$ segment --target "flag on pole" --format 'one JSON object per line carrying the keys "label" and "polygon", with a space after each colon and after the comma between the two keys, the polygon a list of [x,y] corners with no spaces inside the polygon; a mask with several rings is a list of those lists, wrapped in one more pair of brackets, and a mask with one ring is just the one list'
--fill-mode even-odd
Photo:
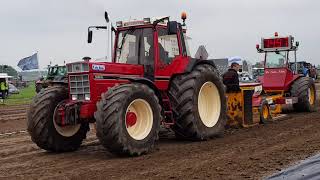
{"label": "flag on pole", "polygon": [[32,56],[26,57],[20,60],[17,66],[21,68],[23,71],[26,70],[39,69],[38,58],[38,57],[37,53],[33,54]]}

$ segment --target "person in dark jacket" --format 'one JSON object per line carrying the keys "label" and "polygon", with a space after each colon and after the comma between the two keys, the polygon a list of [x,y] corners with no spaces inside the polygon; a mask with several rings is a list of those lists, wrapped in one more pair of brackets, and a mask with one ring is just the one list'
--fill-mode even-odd
{"label": "person in dark jacket", "polygon": [[239,77],[238,72],[240,69],[240,65],[237,63],[235,62],[231,64],[231,68],[223,75],[223,82],[226,87],[227,87],[227,93],[232,92],[239,92],[240,90],[239,81]]}

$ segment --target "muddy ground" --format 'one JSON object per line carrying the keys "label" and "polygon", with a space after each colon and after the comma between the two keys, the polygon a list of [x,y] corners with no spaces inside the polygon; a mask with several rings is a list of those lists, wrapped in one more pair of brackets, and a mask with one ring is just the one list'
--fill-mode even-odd
{"label": "muddy ground", "polygon": [[31,142],[29,135],[25,132],[26,126],[26,119],[25,115],[28,105],[11,107],[0,107],[0,179],[90,179],[94,178],[99,179],[258,179],[274,173],[286,167],[295,162],[320,152],[320,110],[315,113],[292,113],[287,118],[267,124],[245,129],[227,129],[224,137],[202,142],[179,141],[170,136],[161,138],[153,152],[144,156],[132,158],[117,157],[106,151],[98,142],[93,132],[89,133],[87,139],[79,150],[75,152],[61,154],[49,153],[40,149]]}
{"label": "muddy ground", "polygon": [[28,106],[29,105],[24,105],[6,106],[0,105],[0,134],[18,131],[25,130],[26,128],[26,114]]}

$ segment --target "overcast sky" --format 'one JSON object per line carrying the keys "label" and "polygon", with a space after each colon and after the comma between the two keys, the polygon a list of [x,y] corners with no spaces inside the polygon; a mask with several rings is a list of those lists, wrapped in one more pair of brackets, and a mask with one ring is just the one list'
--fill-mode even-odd
{"label": "overcast sky", "polygon": [[15,66],[20,59],[29,56],[38,51],[40,66],[45,67],[51,61],[55,63],[72,62],[80,59],[86,55],[97,59],[107,55],[107,40],[105,31],[94,32],[93,44],[88,45],[86,41],[87,35],[87,27],[91,25],[105,25],[103,14],[105,10],[109,12],[112,21],[149,17],[166,16],[171,16],[171,19],[180,20],[181,11],[186,11],[188,15],[187,24],[187,33],[192,39],[193,53],[199,45],[205,45],[211,58],[220,58],[234,56],[240,56],[251,61],[262,60],[262,56],[256,52],[255,45],[260,42],[260,37],[271,37],[276,30],[280,35],[293,35],[300,43],[298,54],[299,60],[306,60],[320,65],[319,53],[320,49],[320,23],[318,19],[320,15],[320,1],[316,0],[194,0],[163,0],[159,1],[149,0],[44,0],[0,0],[1,4],[0,9],[1,38],[0,49],[0,64],[9,64]]}

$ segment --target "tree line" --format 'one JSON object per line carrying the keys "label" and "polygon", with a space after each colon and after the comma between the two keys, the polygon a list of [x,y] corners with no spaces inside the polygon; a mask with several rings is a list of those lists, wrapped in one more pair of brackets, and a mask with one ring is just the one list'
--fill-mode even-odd
{"label": "tree line", "polygon": [[12,66],[6,65],[0,65],[0,73],[7,73],[9,76],[18,77],[18,73]]}

